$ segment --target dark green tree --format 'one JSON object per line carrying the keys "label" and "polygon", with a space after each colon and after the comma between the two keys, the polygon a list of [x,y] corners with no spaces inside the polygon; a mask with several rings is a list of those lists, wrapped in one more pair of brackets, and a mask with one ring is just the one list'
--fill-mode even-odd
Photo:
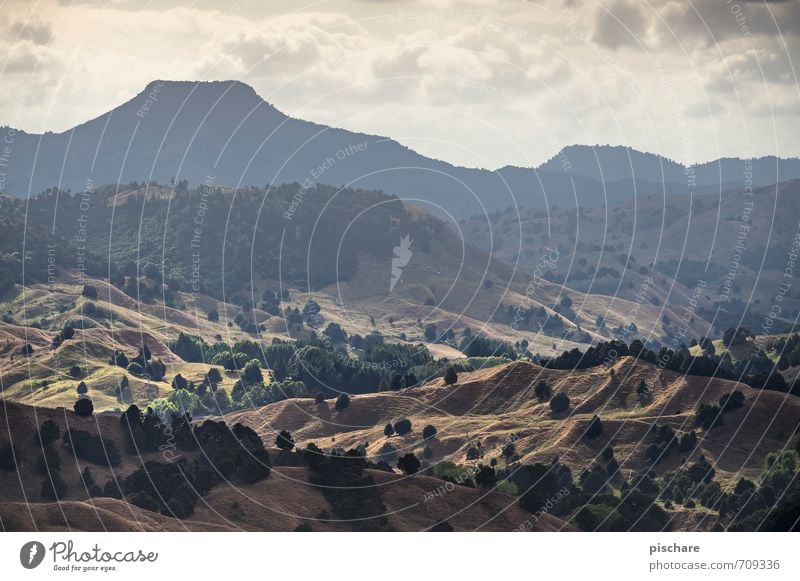
{"label": "dark green tree", "polygon": [[289,452],[295,447],[295,443],[293,437],[289,431],[283,430],[277,435],[275,443],[277,448],[285,452]]}
{"label": "dark green tree", "polygon": [[93,414],[94,408],[92,400],[88,398],[79,398],[75,403],[73,407],[76,415],[83,417],[88,417]]}
{"label": "dark green tree", "polygon": [[421,463],[414,453],[407,453],[398,459],[397,466],[404,474],[409,475],[417,473],[421,465]]}
{"label": "dark green tree", "polygon": [[563,392],[559,392],[554,395],[550,401],[550,406],[551,410],[555,413],[560,413],[565,411],[569,408],[570,404],[570,400],[568,396]]}

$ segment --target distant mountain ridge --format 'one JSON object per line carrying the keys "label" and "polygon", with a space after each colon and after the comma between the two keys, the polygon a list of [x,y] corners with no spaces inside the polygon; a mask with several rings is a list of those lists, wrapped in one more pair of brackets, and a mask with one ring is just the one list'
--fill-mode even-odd
{"label": "distant mountain ridge", "polygon": [[[2,160],[3,192],[23,198],[53,187],[78,191],[106,184],[150,180],[161,183],[186,180],[192,185],[257,186],[286,183],[344,185],[355,188],[374,189],[413,199],[437,213],[461,217],[513,207],[579,206],[590,206],[648,194],[680,195],[690,193],[684,167],[668,158],[623,147],[574,145],[566,148],[537,168],[504,167],[495,171],[461,167],[424,156],[389,138],[330,127],[289,117],[261,98],[252,87],[237,81],[181,82],[154,81],[135,97],[103,115],[62,133],[30,134],[17,130],[11,150]],[[695,166],[694,193],[705,193],[745,187],[745,160],[727,158]],[[763,186],[800,176],[800,160],[769,157],[752,161],[752,186]]]}

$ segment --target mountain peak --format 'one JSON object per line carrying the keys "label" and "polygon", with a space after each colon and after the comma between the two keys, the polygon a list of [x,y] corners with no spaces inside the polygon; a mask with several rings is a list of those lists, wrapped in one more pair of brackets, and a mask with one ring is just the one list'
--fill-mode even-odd
{"label": "mountain peak", "polygon": [[182,81],[158,79],[150,82],[136,98],[164,99],[168,97],[172,99],[179,98],[203,101],[214,100],[224,100],[226,105],[250,103],[255,104],[261,102],[272,107],[260,97],[252,86],[238,80],[210,81]]}

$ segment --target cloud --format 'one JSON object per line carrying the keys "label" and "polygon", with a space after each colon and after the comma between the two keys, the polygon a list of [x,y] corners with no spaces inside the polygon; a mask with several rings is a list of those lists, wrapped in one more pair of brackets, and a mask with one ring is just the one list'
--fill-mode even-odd
{"label": "cloud", "polygon": [[53,37],[52,28],[50,23],[34,20],[28,21],[16,21],[12,23],[10,28],[12,33],[19,40],[30,40],[36,44],[41,45],[45,45],[49,43]]}
{"label": "cloud", "polygon": [[642,37],[646,32],[648,19],[645,13],[647,5],[629,0],[615,0],[607,9],[599,7],[594,36],[595,40],[600,44],[612,49],[616,49],[623,45],[635,46],[642,41]]}

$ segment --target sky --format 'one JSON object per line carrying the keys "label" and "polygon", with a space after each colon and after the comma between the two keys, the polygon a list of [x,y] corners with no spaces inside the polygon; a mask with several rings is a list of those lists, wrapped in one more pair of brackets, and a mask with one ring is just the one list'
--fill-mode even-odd
{"label": "sky", "polygon": [[397,0],[266,1],[0,0],[0,124],[35,133],[66,130],[132,98],[154,79],[189,80],[240,80],[253,86],[264,99],[291,116],[352,130],[389,136],[419,152],[460,165],[494,169],[507,165],[536,166],[571,144],[627,145],[687,164],[728,156],[800,156],[800,1],[665,0],[432,0],[424,2]]}

